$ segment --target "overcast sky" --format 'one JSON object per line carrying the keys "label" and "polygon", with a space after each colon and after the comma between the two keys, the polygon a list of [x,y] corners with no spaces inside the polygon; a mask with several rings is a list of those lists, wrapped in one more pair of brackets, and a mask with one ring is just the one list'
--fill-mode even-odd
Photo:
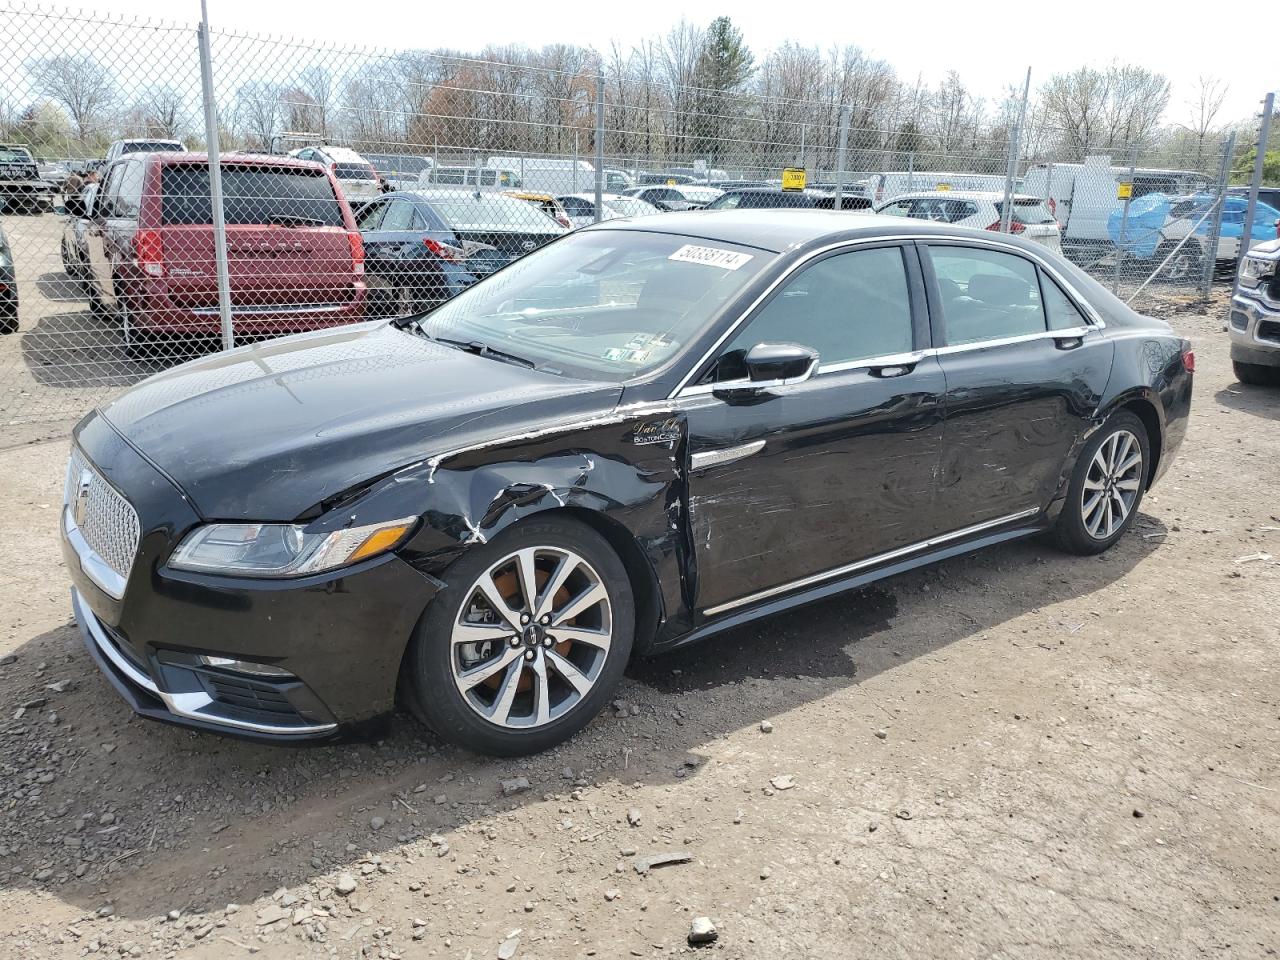
{"label": "overcast sky", "polygon": [[[886,3],[857,3],[834,1],[796,6],[777,0],[737,0],[729,4],[670,4],[567,0],[490,0],[484,3],[397,2],[364,4],[331,0],[280,3],[269,0],[208,0],[211,26],[352,45],[405,48],[449,47],[471,52],[490,44],[519,43],[535,47],[558,41],[605,48],[613,38],[629,43],[643,36],[660,34],[682,15],[702,26],[723,12],[733,19],[758,57],[788,39],[807,45],[856,44],[893,64],[902,80],[937,81],[947,69],[956,69],[975,93],[995,98],[1008,83],[1020,83],[1030,65],[1034,87],[1053,73],[1120,60],[1136,63],[1167,75],[1174,85],[1167,121],[1186,122],[1198,75],[1219,76],[1231,85],[1220,121],[1245,119],[1258,111],[1261,98],[1280,72],[1257,44],[1242,56],[1238,30],[1219,29],[1213,21],[1226,8],[1177,2],[1134,5],[1078,0],[1040,4],[1031,0],[989,0],[972,4],[926,0]],[[108,8],[115,14],[196,21],[200,0],[118,0]]]}

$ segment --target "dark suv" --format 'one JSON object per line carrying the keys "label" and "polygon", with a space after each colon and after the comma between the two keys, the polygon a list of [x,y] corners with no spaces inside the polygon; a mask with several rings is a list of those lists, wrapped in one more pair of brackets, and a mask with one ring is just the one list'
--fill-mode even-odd
{"label": "dark suv", "polygon": [[[232,306],[236,335],[262,336],[310,330],[363,319],[365,294],[363,245],[350,209],[330,171],[318,163],[261,155],[225,155],[221,164]],[[98,315],[116,314],[121,321],[126,347],[133,353],[164,335],[216,334],[220,322],[207,156],[189,153],[129,154],[107,167],[86,232],[88,294],[91,308]]]}

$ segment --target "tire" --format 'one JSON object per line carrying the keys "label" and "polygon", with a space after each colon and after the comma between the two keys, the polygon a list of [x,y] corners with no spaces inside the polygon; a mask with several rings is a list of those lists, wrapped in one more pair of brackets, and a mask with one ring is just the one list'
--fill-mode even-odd
{"label": "tire", "polygon": [[108,319],[109,313],[105,305],[101,300],[96,288],[91,280],[86,282],[86,297],[89,312],[94,318],[99,320]]}
{"label": "tire", "polygon": [[[1114,412],[1086,443],[1076,463],[1064,503],[1053,532],[1056,545],[1064,551],[1080,555],[1094,555],[1109,549],[1130,528],[1139,509],[1148,482],[1151,459],[1149,440],[1145,426],[1137,416],[1127,411]],[[1135,449],[1141,457],[1138,464],[1122,470],[1111,469],[1125,466]],[[1122,513],[1118,523],[1114,519],[1117,513]],[[1095,502],[1095,495],[1103,498]]]}
{"label": "tire", "polygon": [[128,358],[141,361],[157,359],[158,344],[154,335],[135,326],[133,321],[134,315],[129,305],[129,295],[121,294],[119,298],[119,315],[122,339],[125,353]]}
{"label": "tire", "polygon": [[1263,386],[1273,385],[1280,382],[1280,368],[1273,368],[1268,366],[1238,361],[1232,361],[1234,375],[1239,382],[1246,385]]}
{"label": "tire", "polygon": [[1203,268],[1203,257],[1198,248],[1200,244],[1194,238],[1186,242],[1174,255],[1177,244],[1170,242],[1162,243],[1155,252],[1155,261],[1157,265],[1163,262],[1165,258],[1173,254],[1173,258],[1160,270],[1160,278],[1166,282],[1176,284],[1194,283],[1201,277]]}
{"label": "tire", "polygon": [[[449,742],[482,753],[504,757],[532,754],[562,743],[587,725],[607,703],[620,682],[632,649],[635,625],[634,600],[625,568],[607,541],[585,524],[565,516],[529,517],[459,559],[442,577],[448,585],[436,596],[415,630],[405,662],[404,697],[416,717]],[[535,610],[563,614],[603,586],[603,596],[570,615],[575,640],[551,622],[544,633],[540,616],[523,626],[518,609],[502,614],[485,597],[486,588],[501,603],[510,598],[526,608],[518,565],[521,557],[532,558]],[[560,576],[569,560],[569,572],[550,597],[542,595],[547,584]]]}
{"label": "tire", "polygon": [[10,313],[7,309],[0,309],[0,335],[9,335],[17,333],[19,329],[19,319],[17,313],[16,303]]}

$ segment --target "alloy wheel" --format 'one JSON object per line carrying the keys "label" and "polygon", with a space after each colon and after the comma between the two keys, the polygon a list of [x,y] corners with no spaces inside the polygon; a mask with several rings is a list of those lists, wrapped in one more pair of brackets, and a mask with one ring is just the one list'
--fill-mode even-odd
{"label": "alloy wheel", "polygon": [[483,572],[470,587],[452,625],[450,664],[454,683],[470,708],[482,718],[501,727],[519,729],[539,728],[560,718],[577,706],[594,687],[608,658],[612,637],[612,606],[609,591],[595,569],[581,555],[562,547],[536,546],[513,551]]}
{"label": "alloy wheel", "polygon": [[1128,518],[1139,495],[1143,468],[1141,444],[1132,432],[1122,429],[1113,433],[1105,439],[1094,454],[1084,481],[1081,496],[1081,507],[1083,524],[1089,536],[1097,540],[1105,540],[1113,536]]}

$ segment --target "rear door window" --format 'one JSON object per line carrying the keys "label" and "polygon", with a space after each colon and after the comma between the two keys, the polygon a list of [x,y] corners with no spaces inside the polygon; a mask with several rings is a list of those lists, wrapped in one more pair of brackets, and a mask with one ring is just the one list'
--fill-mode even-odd
{"label": "rear door window", "polygon": [[1040,274],[1042,296],[1049,330],[1068,330],[1086,326],[1088,322],[1074,303],[1054,280],[1042,270]]}
{"label": "rear door window", "polygon": [[375,175],[371,166],[357,163],[336,163],[334,169],[334,175],[341,180],[375,180]]}
{"label": "rear door window", "polygon": [[[342,208],[325,173],[321,170],[233,164],[224,163],[221,171],[225,219],[228,224],[278,224],[284,226],[344,226]],[[212,223],[208,168],[200,165],[173,164],[164,166],[162,177],[162,222],[167,225],[204,225]]]}
{"label": "rear door window", "polygon": [[1036,267],[1028,260],[1013,254],[974,247],[931,245],[927,247],[938,285],[948,345],[967,344],[1046,332],[1047,327]]}
{"label": "rear door window", "polygon": [[115,206],[115,216],[132,219],[139,216],[145,176],[145,165],[139,161],[129,161],[122,165],[118,194]]}
{"label": "rear door window", "polygon": [[382,202],[376,202],[367,205],[361,209],[356,218],[358,229],[362,231],[377,231],[387,210],[387,204]]}
{"label": "rear door window", "polygon": [[385,216],[381,223],[380,229],[387,232],[402,231],[408,231],[413,229],[414,217],[414,206],[409,201],[398,199],[390,202]]}
{"label": "rear door window", "polygon": [[[1027,225],[1041,225],[1052,224],[1056,222],[1055,217],[1043,200],[1016,200],[1013,202],[1012,221]],[[996,201],[997,212],[1003,213],[1003,201]]]}

